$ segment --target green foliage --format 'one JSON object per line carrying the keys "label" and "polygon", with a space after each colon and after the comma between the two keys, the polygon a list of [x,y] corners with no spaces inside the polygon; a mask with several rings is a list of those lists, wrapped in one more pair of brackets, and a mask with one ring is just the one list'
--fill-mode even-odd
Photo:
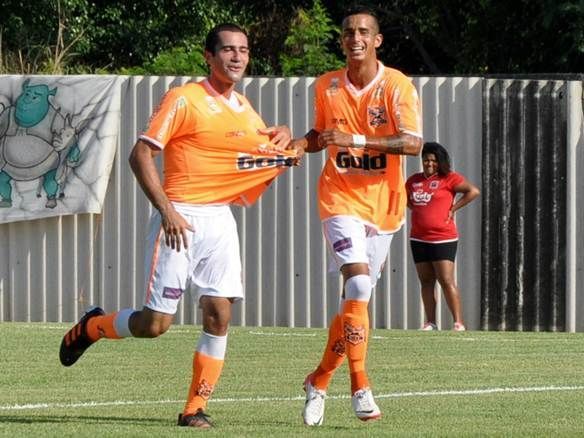
{"label": "green foliage", "polygon": [[328,45],[339,36],[339,28],[333,24],[320,0],[315,0],[310,10],[299,9],[284,44],[284,50],[280,56],[282,71],[285,76],[317,76],[327,71],[338,69],[344,65],[343,61],[338,58],[336,54],[329,52]]}
{"label": "green foliage", "polygon": [[184,47],[175,47],[160,53],[153,61],[145,63],[143,66],[126,68],[120,69],[119,73],[131,75],[181,75],[188,76],[205,75],[207,71],[205,59],[201,47],[186,48]]}

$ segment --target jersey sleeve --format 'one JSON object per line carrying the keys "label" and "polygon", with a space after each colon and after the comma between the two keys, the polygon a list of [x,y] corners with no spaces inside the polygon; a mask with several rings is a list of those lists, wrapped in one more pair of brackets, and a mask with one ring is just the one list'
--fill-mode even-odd
{"label": "jersey sleeve", "polygon": [[449,188],[452,189],[458,185],[464,182],[465,179],[464,176],[459,173],[453,171],[453,172],[450,173],[449,178]]}
{"label": "jersey sleeve", "polygon": [[418,137],[422,137],[422,121],[421,108],[417,91],[410,79],[403,75],[397,83],[395,88],[392,91],[391,102],[392,100],[392,116],[399,132],[413,135]]}
{"label": "jersey sleeve", "polygon": [[161,149],[165,147],[173,137],[184,135],[186,131],[191,131],[194,127],[194,118],[189,116],[189,105],[186,97],[172,89],[165,94],[160,103],[152,115],[146,130],[139,138],[148,142]]}

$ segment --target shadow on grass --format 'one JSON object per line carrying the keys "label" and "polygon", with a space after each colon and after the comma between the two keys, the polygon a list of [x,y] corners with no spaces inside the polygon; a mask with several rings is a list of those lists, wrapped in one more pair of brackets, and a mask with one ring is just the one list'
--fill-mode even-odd
{"label": "shadow on grass", "polygon": [[81,422],[85,424],[114,423],[137,424],[144,425],[149,424],[157,426],[165,426],[171,424],[176,424],[176,419],[160,418],[162,419],[132,417],[96,416],[84,416],[76,415],[64,416],[50,415],[14,416],[4,416],[0,415],[0,423],[14,423],[25,424],[48,423],[74,423]]}

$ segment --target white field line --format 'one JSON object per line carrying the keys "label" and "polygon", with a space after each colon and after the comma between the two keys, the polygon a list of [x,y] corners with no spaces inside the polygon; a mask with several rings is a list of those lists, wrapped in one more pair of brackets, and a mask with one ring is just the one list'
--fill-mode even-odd
{"label": "white field line", "polygon": [[[544,386],[540,387],[511,387],[462,390],[450,390],[407,392],[380,394],[375,395],[376,399],[387,398],[422,397],[445,396],[461,396],[480,395],[500,393],[556,392],[571,391],[584,391],[584,386]],[[43,403],[16,405],[0,405],[0,411],[36,410],[66,408],[66,409],[77,408],[84,408],[118,406],[129,406],[171,404],[182,404],[185,400],[172,400],[165,399],[161,400],[123,400],[99,402],[95,401],[72,403]],[[305,396],[295,396],[293,397],[258,397],[226,398],[212,399],[212,403],[269,402],[283,402],[305,400]],[[349,395],[329,395],[326,399],[348,399]]]}

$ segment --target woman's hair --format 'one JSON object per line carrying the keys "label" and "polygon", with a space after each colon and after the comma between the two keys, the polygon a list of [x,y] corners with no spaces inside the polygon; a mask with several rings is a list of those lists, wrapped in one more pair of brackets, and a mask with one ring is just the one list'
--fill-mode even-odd
{"label": "woman's hair", "polygon": [[438,174],[443,175],[447,175],[451,170],[451,166],[450,157],[448,151],[440,144],[436,142],[427,142],[423,144],[422,154],[422,158],[427,154],[433,154],[436,158],[438,165]]}

